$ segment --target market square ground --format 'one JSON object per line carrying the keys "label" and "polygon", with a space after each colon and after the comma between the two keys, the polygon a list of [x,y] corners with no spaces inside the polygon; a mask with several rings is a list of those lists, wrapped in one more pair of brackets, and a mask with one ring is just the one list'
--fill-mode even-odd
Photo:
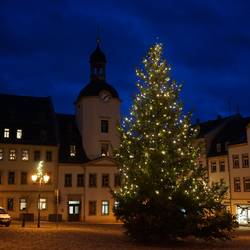
{"label": "market square ground", "polygon": [[0,227],[0,249],[5,250],[9,249],[14,250],[43,250],[48,249],[53,250],[58,249],[62,250],[71,249],[82,249],[86,250],[93,249],[101,249],[138,250],[142,249],[145,250],[154,249],[158,250],[169,249],[219,249],[250,249],[250,227],[241,227],[234,233],[235,237],[232,241],[214,241],[210,242],[204,241],[190,240],[173,244],[169,246],[152,246],[136,244],[127,240],[123,233],[123,229],[121,225],[92,225],[68,223],[63,223],[58,225],[49,223],[42,224],[40,229],[36,228],[36,224],[27,224],[25,228],[21,227],[20,223],[14,223],[8,228],[4,227]]}

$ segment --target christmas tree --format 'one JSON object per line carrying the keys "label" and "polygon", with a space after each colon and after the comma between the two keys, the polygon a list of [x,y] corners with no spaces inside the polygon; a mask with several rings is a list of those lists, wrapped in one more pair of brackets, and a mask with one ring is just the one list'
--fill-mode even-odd
{"label": "christmas tree", "polygon": [[198,148],[194,147],[194,140],[198,130],[191,126],[190,119],[190,114],[183,115],[183,105],[180,98],[181,85],[171,78],[170,67],[162,57],[164,47],[160,44],[155,44],[149,50],[143,61],[143,68],[136,71],[138,79],[137,85],[138,89],[129,117],[124,118],[120,129],[121,139],[120,147],[114,155],[118,163],[122,181],[121,188],[113,193],[118,205],[114,208],[114,212],[118,219],[123,222],[129,236],[137,240],[157,241],[169,239],[174,239],[191,235],[201,238],[229,238],[231,232],[236,224],[232,215],[221,205],[226,192],[225,186],[219,184],[209,187],[206,175],[207,171],[196,163],[199,152]]}

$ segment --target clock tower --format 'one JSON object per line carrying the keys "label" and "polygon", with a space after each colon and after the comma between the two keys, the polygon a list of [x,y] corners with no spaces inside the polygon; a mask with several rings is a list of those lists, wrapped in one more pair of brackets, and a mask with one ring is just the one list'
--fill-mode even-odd
{"label": "clock tower", "polygon": [[76,120],[82,139],[83,147],[88,158],[91,160],[101,157],[112,155],[112,150],[119,146],[119,135],[117,130],[117,126],[120,121],[120,98],[115,88],[106,82],[106,63],[107,63],[105,54],[101,50],[99,41],[98,40],[96,48],[90,56],[89,62],[90,64],[90,82],[81,90],[75,103],[76,113]]}

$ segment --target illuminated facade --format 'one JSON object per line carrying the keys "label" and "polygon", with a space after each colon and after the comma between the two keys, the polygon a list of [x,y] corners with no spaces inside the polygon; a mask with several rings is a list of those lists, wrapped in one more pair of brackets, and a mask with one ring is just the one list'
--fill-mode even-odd
{"label": "illuminated facade", "polygon": [[[29,219],[36,219],[39,206],[41,210],[41,220],[53,220],[57,218],[68,221],[98,222],[116,222],[111,209],[115,205],[109,190],[118,188],[120,180],[116,165],[112,159],[112,150],[119,145],[119,136],[116,128],[120,121],[120,100],[117,91],[106,82],[105,70],[106,66],[106,57],[98,45],[90,57],[90,81],[80,92],[75,103],[76,115],[55,114],[50,98],[31,97],[7,95],[0,95],[0,102],[4,109],[0,119],[0,206],[5,207],[13,218],[20,218],[24,212]],[[37,171],[40,161],[43,161],[44,171],[50,178],[48,184],[37,185],[32,182],[31,177]]]}
{"label": "illuminated facade", "polygon": [[250,146],[250,117],[244,118],[238,114],[233,116],[228,117],[206,122],[199,124],[200,128],[200,135],[198,141],[204,145],[205,145],[202,155],[198,162],[200,164],[207,166],[209,180],[210,184],[221,182],[225,183],[228,188],[227,196],[224,203],[233,214],[237,215],[238,222],[242,224],[250,223],[250,168],[249,164]]}

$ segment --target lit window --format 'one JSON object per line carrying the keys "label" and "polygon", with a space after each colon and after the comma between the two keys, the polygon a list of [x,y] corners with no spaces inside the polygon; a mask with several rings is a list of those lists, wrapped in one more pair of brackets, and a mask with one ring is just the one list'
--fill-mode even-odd
{"label": "lit window", "polygon": [[216,169],[217,167],[216,166],[216,162],[211,162],[211,173],[213,173],[217,171]]}
{"label": "lit window", "polygon": [[108,155],[108,151],[109,147],[108,143],[102,143],[101,146],[101,156],[107,156]]}
{"label": "lit window", "polygon": [[12,211],[14,210],[14,199],[12,198],[8,198],[7,201],[7,210]]}
{"label": "lit window", "polygon": [[89,201],[89,215],[96,215],[96,201]]}
{"label": "lit window", "polygon": [[27,150],[22,150],[22,160],[24,161],[28,161],[29,159],[29,151]]}
{"label": "lit window", "polygon": [[249,161],[248,154],[242,154],[242,167],[244,168],[248,168],[249,166]]}
{"label": "lit window", "polygon": [[219,166],[220,172],[225,172],[225,162],[223,161],[219,161]]}
{"label": "lit window", "polygon": [[232,155],[233,163],[233,168],[239,168],[240,167],[239,164],[239,155]]}
{"label": "lit window", "polygon": [[27,202],[25,198],[21,198],[20,201],[20,210],[25,210],[27,207]]}
{"label": "lit window", "polygon": [[9,138],[10,134],[10,129],[9,128],[5,128],[4,131],[4,138]]}
{"label": "lit window", "polygon": [[70,155],[71,157],[75,157],[76,155],[76,146],[74,145],[70,145]]}
{"label": "lit window", "polygon": [[109,125],[108,120],[101,120],[101,133],[108,133],[109,127]]}
{"label": "lit window", "polygon": [[102,177],[102,187],[109,187],[109,174],[103,174]]}
{"label": "lit window", "polygon": [[95,174],[89,174],[89,187],[97,187],[97,175]]}
{"label": "lit window", "polygon": [[109,213],[109,201],[102,201],[102,215],[108,215]]}
{"label": "lit window", "polygon": [[244,184],[244,192],[250,192],[250,177],[245,177],[243,178]]}
{"label": "lit window", "polygon": [[46,210],[47,206],[47,202],[46,198],[40,198],[40,201],[38,201],[38,209],[41,210]]}
{"label": "lit window", "polygon": [[4,152],[2,148],[0,148],[0,160],[3,160],[4,158]]}
{"label": "lit window", "polygon": [[241,187],[240,178],[239,177],[235,177],[234,180],[234,192],[240,192],[241,191]]}
{"label": "lit window", "polygon": [[22,137],[22,129],[17,129],[16,136],[17,139],[21,139]]}
{"label": "lit window", "polygon": [[9,152],[9,160],[16,160],[16,149],[10,149]]}

